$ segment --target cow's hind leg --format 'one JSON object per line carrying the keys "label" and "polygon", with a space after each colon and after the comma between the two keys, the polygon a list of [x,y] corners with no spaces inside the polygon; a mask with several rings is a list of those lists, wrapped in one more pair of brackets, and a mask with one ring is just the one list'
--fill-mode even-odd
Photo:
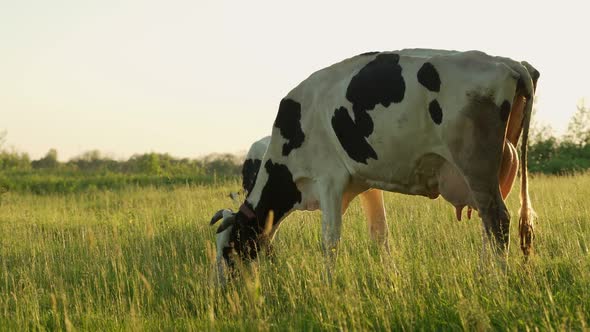
{"label": "cow's hind leg", "polygon": [[502,268],[506,268],[506,261],[509,244],[509,237],[510,215],[499,191],[497,182],[490,181],[491,185],[486,184],[467,178],[472,191],[476,206],[482,219],[484,230],[484,237],[482,247],[482,261],[485,257],[486,249],[486,242],[488,242],[496,255]]}
{"label": "cow's hind leg", "polygon": [[388,241],[388,229],[386,217],[383,200],[383,191],[376,189],[369,189],[360,195],[361,202],[368,226],[370,236],[372,240],[381,245],[389,252]]}

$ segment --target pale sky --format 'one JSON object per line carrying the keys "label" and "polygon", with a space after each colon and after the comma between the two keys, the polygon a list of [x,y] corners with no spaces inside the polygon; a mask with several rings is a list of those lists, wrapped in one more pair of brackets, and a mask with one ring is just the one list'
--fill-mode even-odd
{"label": "pale sky", "polygon": [[590,101],[590,1],[415,1],[241,1],[168,1],[0,0],[0,131],[7,130],[7,145],[28,153],[35,160],[52,148],[57,149],[61,160],[65,160],[95,148],[118,158],[126,158],[135,153],[166,152],[174,156],[195,158],[213,152],[243,152],[257,139],[270,133],[280,99],[290,90],[313,72],[348,57],[368,51],[421,47],[464,50],[477,49],[493,54],[529,61],[541,72],[537,94],[537,121],[552,125],[558,134],[563,133],[580,97]]}

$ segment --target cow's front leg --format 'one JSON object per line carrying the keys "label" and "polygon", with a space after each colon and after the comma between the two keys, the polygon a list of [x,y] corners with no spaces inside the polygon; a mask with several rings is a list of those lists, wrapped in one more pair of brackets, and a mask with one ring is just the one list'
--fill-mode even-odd
{"label": "cow's front leg", "polygon": [[342,219],[342,203],[344,183],[337,181],[329,180],[331,181],[319,181],[320,200],[320,204],[322,212],[322,237],[323,241],[322,246],[326,263],[327,279],[331,281],[336,261],[341,233]]}

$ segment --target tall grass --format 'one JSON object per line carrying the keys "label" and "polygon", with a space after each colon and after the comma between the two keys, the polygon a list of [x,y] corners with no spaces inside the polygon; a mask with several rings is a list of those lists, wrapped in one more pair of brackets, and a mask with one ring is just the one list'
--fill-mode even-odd
{"label": "tall grass", "polygon": [[[351,330],[448,329],[452,330],[523,329],[589,329],[590,322],[590,174],[572,177],[535,177],[531,184],[532,200],[539,217],[534,257],[524,266],[517,240],[517,221],[513,218],[508,273],[504,275],[492,267],[480,267],[481,229],[479,218],[457,222],[451,207],[444,201],[386,193],[386,207],[389,221],[391,254],[386,254],[370,242],[360,205],[354,201],[344,219],[343,236],[333,283],[326,283],[324,276],[324,263],[320,248],[320,213],[294,213],[284,222],[275,240],[275,256],[271,259],[263,256],[245,271],[244,276],[224,289],[216,287],[214,229],[207,222],[216,209],[233,206],[226,193],[239,187],[237,182],[220,187],[206,186],[181,186],[169,191],[152,187],[70,194],[39,195],[9,192],[0,196],[0,330],[54,329],[111,330],[252,330]],[[514,193],[508,199],[509,209],[515,217],[518,209],[518,196]]]}

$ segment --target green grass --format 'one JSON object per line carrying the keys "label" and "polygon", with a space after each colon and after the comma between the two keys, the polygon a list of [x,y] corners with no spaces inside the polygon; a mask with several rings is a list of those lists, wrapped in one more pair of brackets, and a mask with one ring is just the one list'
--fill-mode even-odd
{"label": "green grass", "polygon": [[[238,188],[237,182],[221,187],[132,188],[113,191],[94,191],[86,193],[40,195],[10,192],[0,195],[0,330],[186,330],[413,330],[536,329],[581,330],[590,328],[590,174],[572,177],[535,177],[531,183],[532,201],[539,216],[534,256],[528,265],[523,265],[517,237],[517,220],[513,218],[508,274],[504,275],[494,268],[480,268],[481,230],[479,218],[457,222],[451,207],[444,201],[386,193],[386,207],[389,219],[391,255],[382,254],[370,241],[360,205],[355,201],[344,218],[343,237],[333,282],[329,285],[323,276],[325,270],[320,247],[320,213],[294,213],[285,221],[275,240],[275,256],[272,261],[263,257],[240,279],[224,289],[215,286],[214,227],[207,226],[211,215],[219,208],[236,207],[227,197],[227,193]],[[519,211],[516,190],[507,201],[513,217]]]}

